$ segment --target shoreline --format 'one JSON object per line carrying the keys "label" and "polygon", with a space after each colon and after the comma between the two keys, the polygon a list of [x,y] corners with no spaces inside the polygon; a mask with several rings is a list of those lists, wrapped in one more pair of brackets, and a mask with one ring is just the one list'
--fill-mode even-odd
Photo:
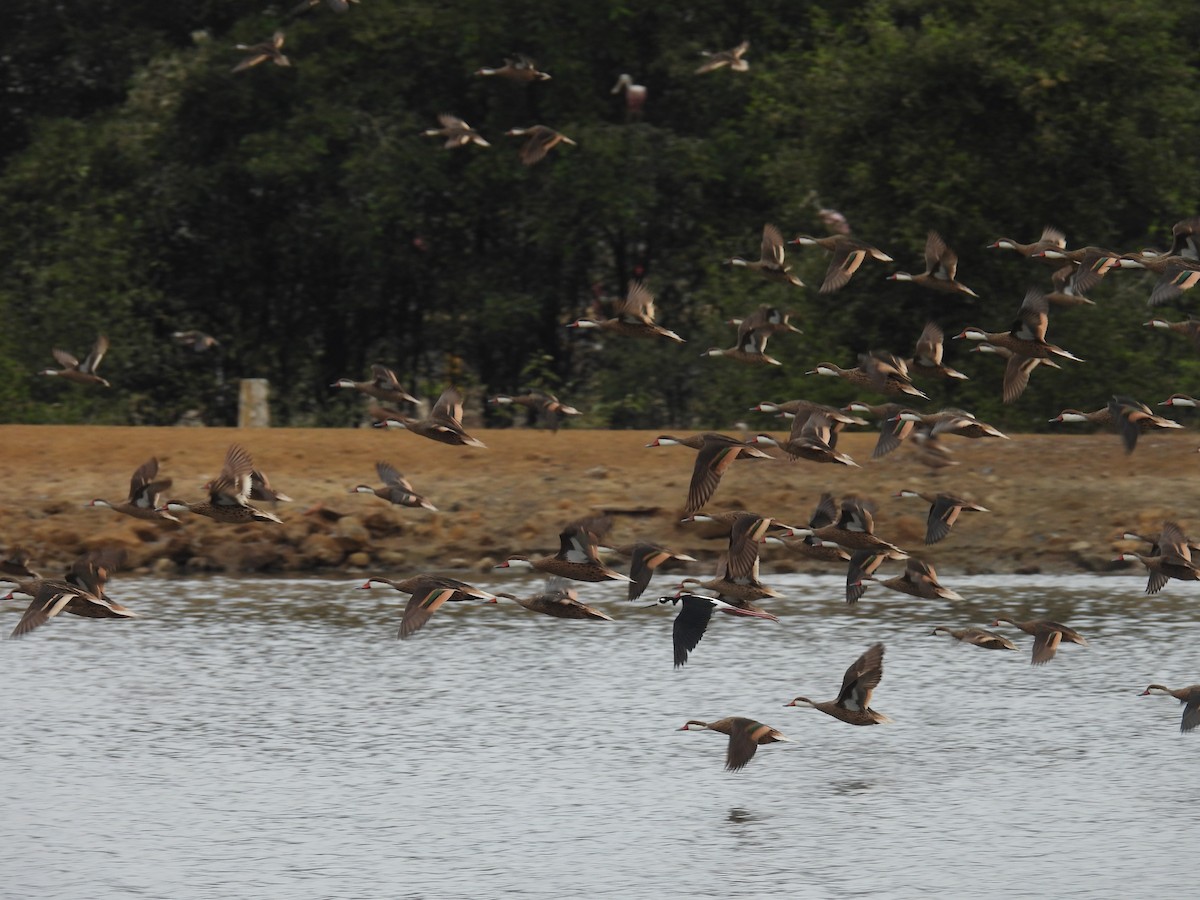
{"label": "shoreline", "polygon": [[[483,571],[510,553],[555,553],[563,524],[604,510],[613,516],[612,544],[647,538],[702,560],[671,572],[709,574],[725,544],[679,522],[695,453],[683,447],[645,448],[659,431],[494,429],[477,431],[489,450],[448,446],[410,434],[374,429],[267,429],[0,425],[7,478],[0,482],[0,549],[24,548],[42,574],[57,573],[83,551],[115,546],[126,550],[128,571],[169,576],[193,573],[393,574],[429,569]],[[796,461],[735,461],[706,509],[749,509],[794,525],[805,525],[821,492],[864,495],[877,501],[876,532],[950,575],[1097,572],[1126,567],[1111,561],[1122,549],[1145,549],[1118,539],[1121,531],[1156,532],[1170,518],[1189,530],[1197,493],[1182,476],[1197,464],[1195,436],[1185,431],[1143,435],[1134,454],[1126,457],[1116,434],[1014,435],[1012,440],[946,438],[957,464],[932,475],[908,445],[879,461],[869,461],[876,431],[843,432],[838,447],[859,462],[861,469]],[[194,501],[204,497],[201,485],[217,474],[229,443],[245,446],[276,487],[296,499],[274,508],[284,522],[232,526],[181,513],[182,524],[145,521],[87,505],[93,499],[123,500],[134,468],[153,455],[160,461],[160,476],[174,479],[167,496]],[[987,506],[989,513],[964,513],[946,540],[926,548],[923,541],[927,503],[892,496],[901,489],[958,494]],[[395,507],[372,495],[349,493],[356,484],[379,485],[373,466],[378,459],[393,463],[439,511]],[[761,555],[764,576],[772,572],[838,572],[841,568],[803,560],[783,548],[765,546]]]}

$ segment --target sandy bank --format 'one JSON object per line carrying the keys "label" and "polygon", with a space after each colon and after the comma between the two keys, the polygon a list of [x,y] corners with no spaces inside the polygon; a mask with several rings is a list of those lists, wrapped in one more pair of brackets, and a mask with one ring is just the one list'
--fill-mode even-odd
{"label": "sandy bank", "polygon": [[[406,433],[375,430],[231,429],[8,426],[1,428],[0,547],[27,547],[44,572],[54,572],[83,549],[114,545],[127,548],[131,566],[165,574],[195,571],[254,572],[365,569],[391,575],[431,568],[480,568],[513,553],[555,552],[560,525],[601,508],[615,512],[614,542],[643,536],[706,558],[705,572],[721,546],[678,524],[695,454],[683,447],[645,449],[654,432],[497,430],[478,432],[490,449],[452,448]],[[1123,529],[1155,531],[1165,518],[1175,518],[1195,533],[1197,440],[1190,432],[1146,436],[1129,458],[1113,433],[1016,436],[1012,441],[948,439],[959,464],[932,475],[906,446],[878,463],[869,460],[875,432],[845,433],[839,446],[862,464],[862,469],[790,461],[737,462],[726,475],[709,508],[744,508],[802,525],[822,490],[866,495],[878,501],[877,531],[948,572],[1074,571],[1107,568]],[[94,498],[124,499],[132,470],[151,455],[159,458],[162,476],[174,478],[171,496],[192,501],[202,499],[201,485],[218,472],[227,446],[235,440],[247,447],[275,485],[297,501],[277,508],[285,525],[227,526],[192,516],[181,525],[149,523],[85,505]],[[904,486],[931,493],[944,490],[969,496],[993,512],[964,516],[946,541],[927,549],[923,545],[925,505],[891,497]],[[395,508],[372,496],[347,493],[357,483],[376,485],[375,460],[390,460],[440,512]],[[779,549],[764,551],[763,572],[806,570],[811,567]],[[317,505],[344,516],[335,520],[303,511]]]}

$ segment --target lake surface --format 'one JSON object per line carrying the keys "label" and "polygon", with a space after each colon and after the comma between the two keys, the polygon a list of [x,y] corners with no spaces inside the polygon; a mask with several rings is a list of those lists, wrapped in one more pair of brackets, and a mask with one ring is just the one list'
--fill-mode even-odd
{"label": "lake surface", "polygon": [[[686,668],[672,670],[671,611],[627,606],[620,586],[582,586],[581,596],[619,619],[614,623],[558,621],[508,605],[450,604],[408,642],[395,640],[404,596],[389,589],[355,590],[360,580],[114,579],[110,592],[143,616],[130,622],[58,618],[24,640],[0,643],[1,895],[8,897],[767,897],[1162,897],[1191,895],[1186,859],[1200,836],[1195,795],[1200,734],[1179,735],[1180,704],[1170,698],[1137,696],[1152,681],[1177,687],[1200,681],[1196,591],[1173,581],[1157,599],[1143,596],[1143,577],[946,577],[967,602],[920,601],[874,587],[854,610],[841,603],[841,577],[774,576],[789,598],[770,602],[781,623],[717,616]],[[1061,620],[1089,638],[1090,648],[1068,645],[1045,667],[1029,666],[1030,637],[1005,628],[1022,652],[985,651],[928,635],[932,625],[984,625],[1006,613]],[[889,726],[856,729],[810,709],[783,708],[795,695],[832,699],[849,664],[875,640],[886,642],[885,674],[872,705],[896,720]],[[763,746],[743,772],[724,772],[725,736],[676,731],[688,718],[710,719],[745,715],[781,728],[795,743]],[[487,575],[473,581],[483,588],[533,590],[533,582]]]}

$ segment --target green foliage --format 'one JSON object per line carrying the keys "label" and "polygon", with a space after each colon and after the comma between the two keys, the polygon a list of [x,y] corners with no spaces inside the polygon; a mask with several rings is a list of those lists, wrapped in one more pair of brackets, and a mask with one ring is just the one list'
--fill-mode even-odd
{"label": "green foliage", "polygon": [[[824,359],[848,368],[868,348],[908,353],[927,319],[953,335],[967,325],[1006,330],[1028,285],[1046,283],[1047,267],[983,247],[1003,233],[1026,242],[1053,223],[1073,242],[1129,249],[1168,242],[1172,222],[1200,213],[1198,25],[1186,7],[1159,0],[1072,0],[1039,8],[1009,0],[980,5],[958,0],[763,3],[746,12],[703,0],[679,8],[641,0],[567,4],[365,0],[340,17],[321,7],[297,17],[229,2],[44,4],[18,0],[0,44],[10,88],[0,102],[0,198],[7,214],[0,228],[0,418],[7,421],[173,422],[190,409],[214,423],[233,421],[236,377],[270,378],[276,422],[347,424],[357,407],[327,385],[382,361],[422,395],[450,381],[492,393],[542,386],[588,412],[585,425],[720,427],[747,418],[754,402],[804,397],[843,404],[856,395],[847,384],[804,374]],[[933,402],[969,407],[1009,428],[1041,427],[1062,405],[1088,407],[1121,390],[1151,402],[1189,385],[1200,366],[1185,338],[1144,329],[1149,277],[1123,270],[1092,291],[1100,307],[1053,311],[1049,338],[1089,360],[1039,372],[1014,408],[999,405],[1000,362],[948,340],[947,360],[973,380],[927,387]],[[817,294],[829,257],[817,248],[788,248],[807,289],[786,288],[720,264],[733,254],[755,256],[764,221],[790,232],[820,232],[816,209],[838,207],[861,236],[894,255],[895,267],[868,262],[841,293]],[[563,327],[637,278],[655,292],[660,320],[690,342],[624,340]],[[804,333],[771,339],[783,367],[751,368],[701,354],[735,341],[727,320],[765,303],[791,309]],[[895,268],[919,271],[926,231],[937,228],[960,255],[960,276],[982,299],[961,299],[884,279]],[[89,390],[33,376],[57,345],[83,356],[101,330],[113,340],[102,370],[113,390]],[[547,123],[577,141],[524,168],[508,128]],[[448,151],[422,133],[444,111],[463,116],[493,144]],[[234,75],[235,44],[261,41],[283,27],[291,68],[265,64]],[[520,51],[535,57],[553,80],[522,86],[471,73]],[[749,38],[750,72],[693,74],[702,51],[728,48]],[[622,71],[650,89],[642,116],[631,115],[611,88]],[[192,327],[217,335],[221,348],[200,356],[169,342],[171,332]]]}

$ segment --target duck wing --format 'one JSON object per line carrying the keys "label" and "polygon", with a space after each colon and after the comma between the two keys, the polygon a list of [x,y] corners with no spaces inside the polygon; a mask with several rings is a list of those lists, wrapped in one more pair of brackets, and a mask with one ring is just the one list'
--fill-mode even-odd
{"label": "duck wing", "polygon": [[852,711],[859,711],[869,708],[872,692],[882,679],[884,644],[876,643],[861,655],[846,671],[841,689],[835,702],[841,708]]}

